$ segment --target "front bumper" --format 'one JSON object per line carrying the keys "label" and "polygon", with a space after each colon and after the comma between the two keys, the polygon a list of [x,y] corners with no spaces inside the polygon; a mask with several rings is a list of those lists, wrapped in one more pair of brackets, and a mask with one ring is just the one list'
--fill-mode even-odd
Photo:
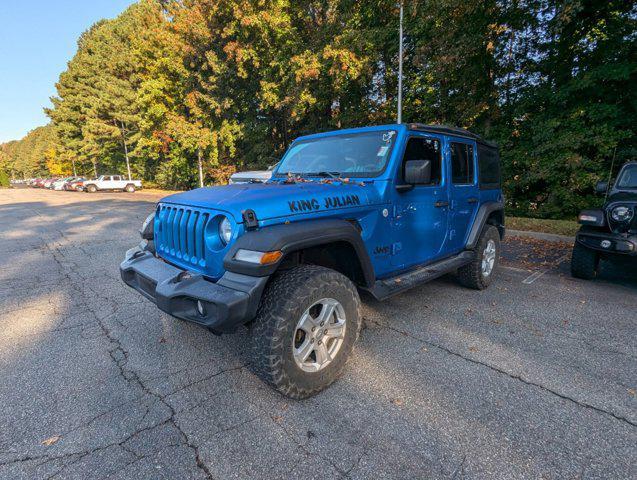
{"label": "front bumper", "polygon": [[588,248],[601,252],[637,256],[637,235],[625,236],[608,232],[599,232],[579,231],[576,236],[576,241]]}
{"label": "front bumper", "polygon": [[202,275],[186,271],[173,266],[157,258],[151,253],[136,247],[128,251],[125,259],[120,266],[121,277],[125,283],[153,302],[163,311],[178,318],[199,324],[217,333],[230,333],[236,331],[238,326],[244,324],[254,318],[260,299],[268,277],[255,277],[228,272],[217,282],[208,281]]}

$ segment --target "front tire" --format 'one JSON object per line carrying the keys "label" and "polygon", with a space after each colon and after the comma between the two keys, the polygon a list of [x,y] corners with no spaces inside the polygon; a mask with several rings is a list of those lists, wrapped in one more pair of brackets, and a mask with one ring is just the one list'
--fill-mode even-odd
{"label": "front tire", "polygon": [[95,185],[89,185],[86,187],[86,191],[89,193],[94,193],[98,190],[97,189]]}
{"label": "front tire", "polygon": [[500,245],[500,237],[498,229],[492,225],[485,225],[475,248],[475,258],[468,264],[458,269],[458,278],[461,284],[469,288],[480,290],[486,289],[491,283],[496,269],[499,263]]}
{"label": "front tire", "polygon": [[573,277],[588,280],[594,279],[597,275],[599,263],[599,254],[596,252],[582,245],[576,241],[573,248],[571,263],[571,273]]}
{"label": "front tire", "polygon": [[334,270],[312,265],[302,265],[278,274],[267,287],[264,293],[251,329],[253,361],[253,370],[260,378],[284,395],[296,399],[307,398],[325,389],[340,376],[357,340],[361,326],[360,301],[356,288],[348,278]]}
{"label": "front tire", "polygon": [[130,193],[134,193],[135,191],[135,186],[133,184],[129,184],[124,188],[125,192]]}

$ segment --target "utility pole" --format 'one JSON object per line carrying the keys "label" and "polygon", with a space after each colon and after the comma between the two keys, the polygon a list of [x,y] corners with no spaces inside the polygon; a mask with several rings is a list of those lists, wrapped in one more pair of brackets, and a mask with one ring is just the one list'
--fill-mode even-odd
{"label": "utility pole", "polygon": [[198,149],[198,164],[199,180],[200,188],[203,188],[204,185],[203,182],[202,159],[202,151],[200,146]]}
{"label": "utility pole", "polygon": [[74,177],[77,177],[76,169],[75,160],[76,159],[72,158],[72,165],[73,173]]}
{"label": "utility pole", "polygon": [[403,6],[404,0],[400,0],[400,10],[399,17],[400,15],[399,30],[399,63],[398,86],[398,106],[397,123],[400,124],[402,123],[402,107],[403,73]]}

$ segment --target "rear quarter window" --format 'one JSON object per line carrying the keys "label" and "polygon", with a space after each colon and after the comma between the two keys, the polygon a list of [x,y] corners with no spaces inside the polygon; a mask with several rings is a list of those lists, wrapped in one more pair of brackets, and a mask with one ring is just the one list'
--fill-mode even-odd
{"label": "rear quarter window", "polygon": [[499,153],[497,148],[488,146],[483,144],[478,144],[479,183],[481,189],[498,189],[501,185],[501,174]]}

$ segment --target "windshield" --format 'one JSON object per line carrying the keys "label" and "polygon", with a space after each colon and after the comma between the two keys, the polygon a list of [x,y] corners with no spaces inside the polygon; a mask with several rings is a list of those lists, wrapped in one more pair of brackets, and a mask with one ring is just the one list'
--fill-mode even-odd
{"label": "windshield", "polygon": [[300,141],[292,145],[281,161],[276,174],[281,175],[291,174],[351,177],[362,177],[378,175],[384,170],[392,149],[396,134],[394,130],[368,132],[338,135]]}
{"label": "windshield", "polygon": [[617,182],[617,188],[637,189],[637,164],[633,164],[627,166],[623,169],[619,178]]}

